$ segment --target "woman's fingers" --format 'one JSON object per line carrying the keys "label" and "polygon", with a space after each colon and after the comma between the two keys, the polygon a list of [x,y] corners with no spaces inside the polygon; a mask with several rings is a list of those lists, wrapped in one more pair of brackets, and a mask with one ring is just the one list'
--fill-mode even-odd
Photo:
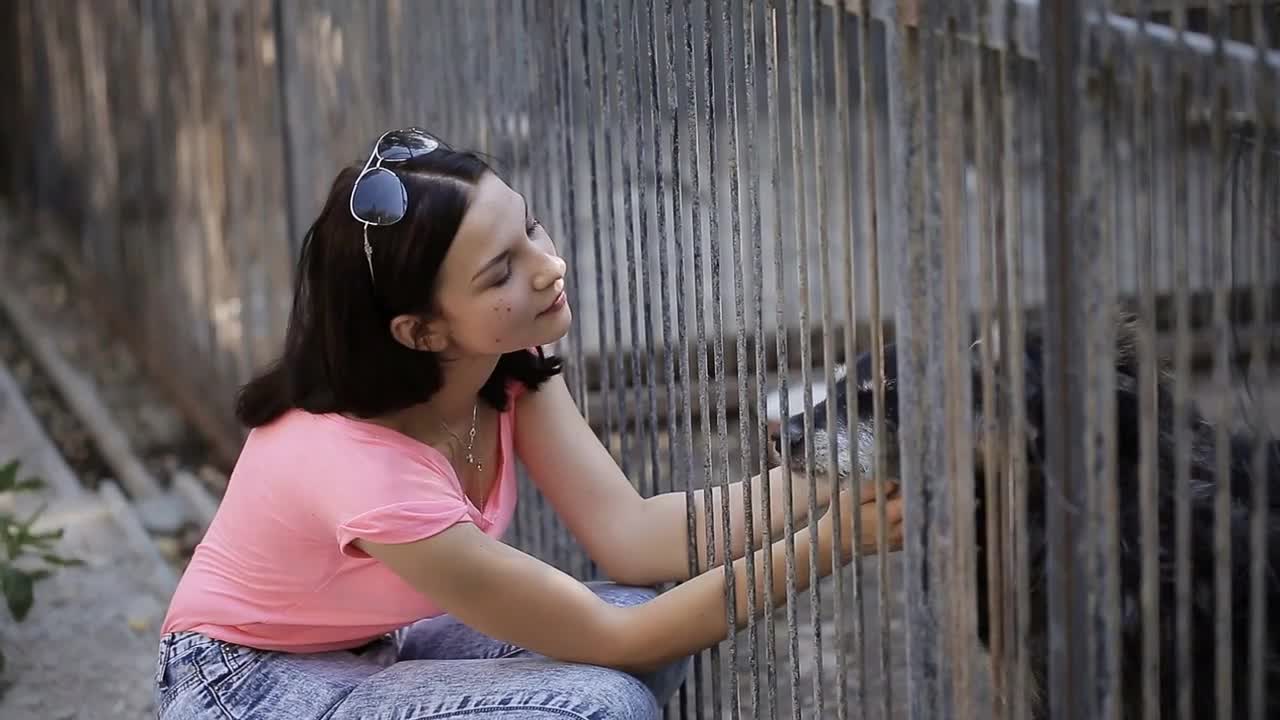
{"label": "woman's fingers", "polygon": [[[874,502],[877,493],[877,482],[865,482],[860,484],[860,503],[864,503]],[[891,497],[897,494],[898,488],[898,484],[894,481],[886,480],[878,483],[878,485],[884,488],[884,493],[886,497]]]}
{"label": "woman's fingers", "polygon": [[[900,549],[903,541],[903,504],[901,496],[896,494],[886,498],[884,509],[884,533],[889,549]],[[876,553],[880,545],[880,518],[879,511],[874,500],[863,503],[861,510],[863,514],[861,546],[864,554]]]}

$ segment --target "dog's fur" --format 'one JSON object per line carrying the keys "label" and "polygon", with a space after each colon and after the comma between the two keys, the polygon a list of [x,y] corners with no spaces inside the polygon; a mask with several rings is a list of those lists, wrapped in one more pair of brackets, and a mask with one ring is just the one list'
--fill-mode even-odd
{"label": "dog's fur", "polygon": [[[1187,448],[1175,447],[1173,402],[1167,378],[1161,375],[1158,387],[1158,484],[1159,701],[1162,717],[1176,717],[1176,605],[1175,460],[1177,452],[1190,452],[1190,587],[1191,702],[1193,717],[1221,717],[1216,700],[1216,658],[1214,532],[1216,477],[1215,428],[1196,412],[1186,420]],[[1118,683],[1122,717],[1142,718],[1141,558],[1139,492],[1140,423],[1139,366],[1134,354],[1131,324],[1122,323],[1117,335],[1115,387],[1120,595],[1120,676]],[[1267,626],[1280,619],[1280,584],[1275,565],[1280,555],[1280,441],[1233,436],[1230,442],[1231,627],[1232,718],[1247,718],[1249,669],[1251,548],[1249,524],[1255,478],[1252,468],[1254,442],[1264,442],[1269,496],[1264,559]],[[1025,507],[1030,617],[1026,644],[1031,676],[1028,697],[1036,717],[1049,717],[1045,684],[1048,656],[1045,478],[1043,343],[1038,335],[1028,332],[1024,348],[1024,399],[1027,422]],[[875,449],[871,359],[866,353],[857,358],[849,375],[841,372],[829,398],[815,406],[813,416],[816,472],[822,472],[831,445],[835,445],[837,472],[847,477],[856,461],[863,476],[870,477]],[[976,575],[979,639],[986,645],[990,626],[985,534],[983,453],[979,433],[975,431],[975,526],[978,536]],[[886,459],[881,476],[898,477],[898,381],[896,347],[888,345],[883,360],[885,422],[881,432]],[[1264,643],[1264,717],[1280,717],[1280,633],[1268,626]],[[792,467],[805,473],[803,413],[788,418]],[[982,427],[981,358],[975,342],[973,369],[974,429]],[[857,392],[856,427],[847,427],[849,391]],[[826,402],[835,401],[836,429],[826,428]]]}

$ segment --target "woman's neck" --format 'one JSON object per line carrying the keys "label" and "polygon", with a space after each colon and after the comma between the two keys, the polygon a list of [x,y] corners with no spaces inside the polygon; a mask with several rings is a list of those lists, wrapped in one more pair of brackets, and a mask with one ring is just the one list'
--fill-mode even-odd
{"label": "woman's neck", "polygon": [[443,382],[440,389],[428,400],[389,415],[383,418],[403,433],[416,437],[431,437],[440,433],[442,421],[454,432],[465,437],[464,433],[470,428],[480,391],[495,370],[500,356],[449,360],[442,363]]}

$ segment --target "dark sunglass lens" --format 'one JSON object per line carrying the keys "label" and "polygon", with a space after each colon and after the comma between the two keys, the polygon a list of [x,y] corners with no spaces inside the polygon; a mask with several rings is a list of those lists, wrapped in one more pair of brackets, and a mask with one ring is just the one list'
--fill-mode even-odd
{"label": "dark sunglass lens", "polygon": [[385,161],[401,161],[429,153],[438,147],[438,141],[422,132],[414,130],[403,130],[389,133],[382,139],[377,148],[378,155]]}
{"label": "dark sunglass lens", "polygon": [[397,222],[404,217],[407,205],[406,191],[400,180],[391,172],[381,168],[377,168],[362,176],[357,182],[352,198],[351,207],[353,215],[359,220],[376,225],[389,225]]}

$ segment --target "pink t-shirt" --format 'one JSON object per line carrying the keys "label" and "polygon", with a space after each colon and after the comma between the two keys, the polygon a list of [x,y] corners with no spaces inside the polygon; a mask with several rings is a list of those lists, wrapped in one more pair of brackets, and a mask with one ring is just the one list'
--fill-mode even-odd
{"label": "pink t-shirt", "polygon": [[312,414],[296,409],[249,433],[216,515],[178,585],[162,627],[162,633],[193,630],[221,640],[268,650],[315,652],[355,647],[396,628],[442,613],[429,599],[350,543],[357,538],[383,543],[409,542],[429,537],[459,522],[471,522],[488,535],[499,538],[510,524],[517,498],[513,443],[515,399],[524,386],[512,383],[508,408],[500,417],[498,473],[482,513],[466,496],[451,465],[438,450],[390,429],[332,414]]}

